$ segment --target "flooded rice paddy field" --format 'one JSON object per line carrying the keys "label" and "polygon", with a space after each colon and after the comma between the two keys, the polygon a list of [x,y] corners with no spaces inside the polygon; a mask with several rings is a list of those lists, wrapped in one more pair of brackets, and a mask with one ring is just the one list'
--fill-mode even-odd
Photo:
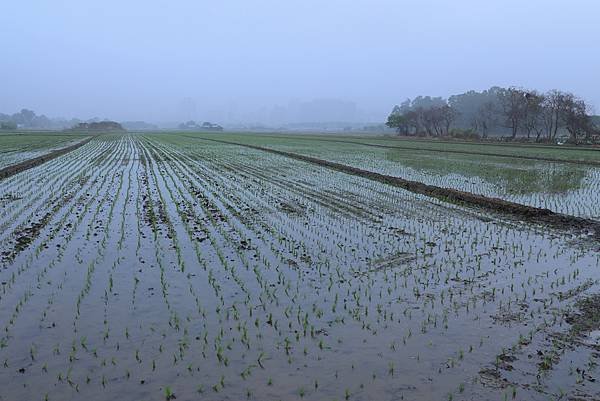
{"label": "flooded rice paddy field", "polygon": [[[311,156],[360,168],[366,170],[446,188],[451,188],[491,197],[495,197],[522,204],[551,210],[559,213],[600,220],[600,203],[597,198],[600,191],[600,150],[578,150],[566,149],[559,153],[556,148],[537,146],[519,150],[513,146],[438,144],[421,141],[379,140],[360,138],[299,136],[301,135],[273,136],[228,135],[225,139]],[[565,163],[526,159],[521,157],[541,157],[571,161]],[[468,152],[487,153],[491,155],[473,154]],[[430,146],[434,151],[422,150]],[[410,150],[410,145],[419,148]],[[215,137],[203,135],[207,138]]]}
{"label": "flooded rice paddy field", "polygon": [[0,400],[97,400],[120,399],[169,400],[476,400],[591,400],[600,397],[599,369],[599,257],[594,239],[438,201],[390,186],[261,151],[172,134],[100,136],[69,153],[0,182]]}
{"label": "flooded rice paddy field", "polygon": [[27,133],[0,133],[0,169],[23,161],[29,159],[49,153],[57,149],[69,146],[82,140],[86,136],[74,133],[39,133],[35,134]]}

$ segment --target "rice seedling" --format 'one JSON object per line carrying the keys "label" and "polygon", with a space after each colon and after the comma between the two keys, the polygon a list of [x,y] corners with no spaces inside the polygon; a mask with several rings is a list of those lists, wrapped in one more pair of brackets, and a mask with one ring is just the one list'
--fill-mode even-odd
{"label": "rice seedling", "polygon": [[[35,184],[18,175],[0,183],[0,198],[17,193],[22,199],[10,200],[16,211],[0,210],[0,251],[10,251],[0,270],[0,330],[1,379],[12,378],[8,396],[24,400],[47,393],[55,399],[67,394],[141,395],[150,392],[170,399],[187,398],[209,391],[218,398],[284,399],[291,394],[306,399],[322,399],[325,392],[352,399],[368,394],[382,400],[403,381],[402,395],[414,400],[426,395],[441,399],[493,392],[472,378],[488,383],[505,376],[515,381],[506,387],[506,397],[528,399],[538,389],[559,394],[551,376],[570,358],[594,373],[598,360],[586,352],[583,358],[548,340],[547,332],[569,333],[576,300],[597,290],[599,258],[582,243],[574,247],[573,237],[410,192],[388,185],[256,150],[172,134],[132,134],[98,138],[76,151],[38,168],[45,181]],[[420,180],[537,205],[550,201],[554,210],[579,210],[577,215],[588,216],[594,209],[584,191],[544,200],[523,190],[508,194],[514,183],[494,189],[485,177],[473,184],[387,160],[380,152],[348,154],[305,142],[303,153],[388,173],[404,174]],[[295,141],[227,134],[232,140],[281,148],[299,146]],[[15,249],[15,238],[38,223],[40,227],[26,247]],[[583,373],[573,370],[573,385],[594,386]],[[52,383],[36,382],[31,372],[46,372]],[[434,374],[441,378],[434,387],[417,379]],[[532,373],[518,376],[512,357]],[[579,206],[562,204],[580,195]],[[539,384],[525,385],[540,372]],[[600,176],[592,171],[587,179],[594,180]]]}

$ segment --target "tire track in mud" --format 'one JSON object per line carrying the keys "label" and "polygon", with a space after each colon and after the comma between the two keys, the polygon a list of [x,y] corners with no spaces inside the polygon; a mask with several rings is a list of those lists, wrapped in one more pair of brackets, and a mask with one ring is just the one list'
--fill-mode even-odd
{"label": "tire track in mud", "polygon": [[310,163],[348,174],[365,178],[404,189],[411,192],[435,198],[446,202],[477,207],[514,216],[530,222],[546,224],[559,229],[568,229],[583,232],[592,233],[595,238],[600,240],[600,222],[589,219],[554,212],[549,209],[533,207],[497,198],[483,196],[450,188],[445,188],[427,184],[417,181],[408,180],[398,177],[386,175],[338,163],[299,154],[253,145],[222,140],[194,137],[190,137],[198,139],[231,145],[240,146],[286,157],[292,159]]}
{"label": "tire track in mud", "polygon": [[562,159],[547,157],[533,156],[515,155],[495,153],[464,150],[439,149],[423,147],[416,147],[393,145],[387,145],[336,139],[311,138],[276,136],[269,136],[269,138],[289,139],[312,140],[326,142],[350,144],[369,147],[388,149],[393,149],[419,151],[441,153],[459,154],[481,156],[488,156],[502,158],[508,158],[555,163],[561,163],[581,165],[588,165],[598,167],[600,167],[600,161],[588,160],[582,160]]}
{"label": "tire track in mud", "polygon": [[47,154],[23,161],[19,163],[8,166],[4,168],[0,169],[0,180],[10,177],[19,173],[38,166],[66,154],[79,148],[90,142],[94,137],[92,136],[82,141],[70,146],[53,151]]}

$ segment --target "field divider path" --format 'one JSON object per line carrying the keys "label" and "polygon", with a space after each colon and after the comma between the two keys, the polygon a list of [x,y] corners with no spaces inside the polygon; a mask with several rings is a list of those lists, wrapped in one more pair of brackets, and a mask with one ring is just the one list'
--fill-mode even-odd
{"label": "field divider path", "polygon": [[[587,165],[600,167],[600,161],[591,160],[567,159],[556,158],[536,156],[514,155],[509,154],[463,150],[441,149],[422,147],[415,147],[395,145],[388,145],[354,141],[350,140],[314,138],[292,137],[292,139],[305,140],[312,140],[326,142],[350,144],[369,147],[388,149],[393,149],[419,151],[441,153],[459,154],[479,156],[487,156],[503,158],[509,158],[536,161],[582,165]],[[280,136],[269,136],[269,138],[290,139],[290,137]]]}
{"label": "field divider path", "polygon": [[398,177],[386,175],[331,161],[265,147],[241,143],[200,137],[189,137],[203,140],[249,148],[282,156],[292,159],[310,163],[348,174],[365,178],[404,189],[411,192],[435,198],[447,202],[475,206],[495,212],[500,212],[521,218],[530,222],[547,224],[557,228],[591,232],[596,239],[600,239],[600,222],[589,219],[554,212],[549,209],[529,206],[493,197],[488,197],[454,189],[435,186],[416,181],[408,180]]}
{"label": "field divider path", "polygon": [[0,169],[0,180],[5,179],[12,176],[35,167],[52,160],[77,149],[89,143],[95,136],[90,137],[72,145],[50,152],[46,154],[17,163]]}

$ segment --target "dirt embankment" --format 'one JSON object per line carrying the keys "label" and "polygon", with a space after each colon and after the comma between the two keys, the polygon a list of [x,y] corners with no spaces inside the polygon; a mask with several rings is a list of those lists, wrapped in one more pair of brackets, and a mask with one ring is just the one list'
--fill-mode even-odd
{"label": "dirt embankment", "polygon": [[0,170],[0,180],[5,179],[21,172],[38,166],[65,154],[75,150],[91,141],[93,136],[82,141],[64,148],[59,149],[32,159],[25,160],[19,163],[5,167]]}
{"label": "dirt embankment", "polygon": [[452,203],[476,206],[488,210],[505,213],[535,223],[547,224],[557,228],[574,230],[592,234],[600,240],[600,222],[579,217],[557,213],[547,209],[534,207],[508,201],[502,199],[483,196],[450,188],[446,188],[425,184],[421,182],[408,180],[398,177],[386,175],[338,163],[312,157],[258,146],[228,141],[195,137],[199,139],[245,147],[287,157],[293,159],[310,163],[329,168],[333,170],[361,177],[402,188],[411,192],[424,195]]}

